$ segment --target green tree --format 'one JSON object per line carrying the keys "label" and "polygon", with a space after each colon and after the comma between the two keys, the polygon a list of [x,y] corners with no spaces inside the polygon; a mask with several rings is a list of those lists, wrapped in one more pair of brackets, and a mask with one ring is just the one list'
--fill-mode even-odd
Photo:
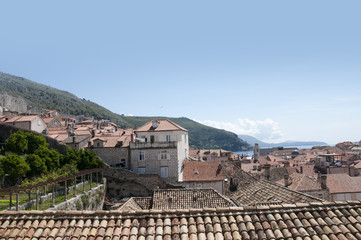
{"label": "green tree", "polygon": [[20,181],[22,176],[23,178],[29,170],[30,172],[30,168],[29,166],[21,156],[11,154],[1,159],[0,160],[0,166],[3,172],[9,176],[10,180],[13,185]]}
{"label": "green tree", "polygon": [[77,165],[77,164],[80,160],[80,153],[79,155],[78,150],[72,148],[68,148],[67,147],[66,152],[63,156],[60,161],[61,166],[65,165],[66,164],[72,164]]}
{"label": "green tree", "polygon": [[40,175],[47,172],[47,167],[45,158],[42,158],[38,155],[34,154],[30,154],[26,156],[26,161],[30,167],[30,171],[26,174],[30,177]]}
{"label": "green tree", "polygon": [[98,158],[94,152],[87,150],[79,150],[71,148],[67,148],[66,153],[63,157],[61,161],[61,165],[70,164],[75,164],[79,170],[89,169],[94,168],[99,168],[103,167],[104,163],[100,158]]}
{"label": "green tree", "polygon": [[6,150],[17,154],[22,154],[26,152],[28,148],[28,142],[27,137],[23,131],[20,130],[16,132],[10,135],[11,136],[7,139],[6,140]]}
{"label": "green tree", "polygon": [[97,157],[95,153],[91,151],[87,150],[80,150],[79,153],[81,157],[80,156],[80,160],[77,165],[77,166],[79,170],[90,169],[95,168],[99,168],[103,167],[103,161]]}
{"label": "green tree", "polygon": [[59,168],[60,164],[60,160],[62,157],[62,155],[55,150],[49,148],[41,144],[35,152],[35,154],[44,159],[46,166],[48,171],[53,171]]}
{"label": "green tree", "polygon": [[34,153],[40,146],[48,147],[48,143],[47,143],[45,138],[44,136],[29,132],[25,133],[28,142],[27,153],[30,154]]}

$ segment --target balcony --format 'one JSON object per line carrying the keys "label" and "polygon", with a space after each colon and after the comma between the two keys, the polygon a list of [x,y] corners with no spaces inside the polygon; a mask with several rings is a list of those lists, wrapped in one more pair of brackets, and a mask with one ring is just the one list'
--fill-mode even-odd
{"label": "balcony", "polygon": [[155,148],[177,148],[177,143],[175,142],[140,142],[130,142],[130,149],[145,149],[150,148],[148,149]]}

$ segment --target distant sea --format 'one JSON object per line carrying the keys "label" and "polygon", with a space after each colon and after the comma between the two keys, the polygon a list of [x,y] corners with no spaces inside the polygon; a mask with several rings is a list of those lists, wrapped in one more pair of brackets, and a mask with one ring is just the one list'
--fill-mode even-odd
{"label": "distant sea", "polygon": [[[287,146],[283,148],[290,148],[305,149],[310,149],[314,146],[312,145],[300,145],[296,146]],[[233,152],[236,154],[247,154],[248,156],[252,156],[253,154],[253,150],[249,151],[245,151]]]}

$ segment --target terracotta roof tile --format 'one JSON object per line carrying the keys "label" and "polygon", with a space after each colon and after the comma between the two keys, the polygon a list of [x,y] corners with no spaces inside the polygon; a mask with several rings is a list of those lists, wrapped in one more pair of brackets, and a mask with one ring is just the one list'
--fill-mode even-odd
{"label": "terracotta roof tile", "polygon": [[189,161],[184,161],[183,164],[183,181],[185,182],[198,181],[223,181],[224,178],[221,169],[222,171],[222,165],[218,162],[209,162]]}
{"label": "terracotta roof tile", "polygon": [[169,189],[167,190],[161,189],[154,191],[153,198],[153,202],[152,209],[186,209],[193,208],[216,207],[226,207],[235,206],[232,202],[221,195],[213,189]]}
{"label": "terracotta roof tile", "polygon": [[264,208],[237,208],[217,209],[213,208],[192,210],[163,210],[151,212],[142,210],[130,212],[101,211],[97,212],[54,212],[48,215],[41,212],[3,212],[0,216],[2,237],[10,239],[30,239],[34,238],[45,239],[48,232],[48,239],[117,239],[121,238],[126,239],[171,239],[175,238],[194,239],[241,239],[302,239],[360,239],[361,226],[360,221],[361,202],[345,203],[305,204],[301,206],[293,205],[281,205]]}
{"label": "terracotta roof tile", "polygon": [[[188,132],[188,130],[182,127],[167,119],[157,119],[159,120],[154,120],[149,122],[145,124],[139,128],[135,129],[135,132],[144,132],[167,131],[184,131]],[[153,128],[152,124],[154,121],[158,122],[158,126],[155,128]]]}

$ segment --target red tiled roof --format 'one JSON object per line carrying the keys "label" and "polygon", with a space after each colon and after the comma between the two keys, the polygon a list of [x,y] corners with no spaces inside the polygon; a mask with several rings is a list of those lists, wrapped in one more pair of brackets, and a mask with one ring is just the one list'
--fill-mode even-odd
{"label": "red tiled roof", "polygon": [[43,121],[47,124],[54,120],[56,118],[52,117],[49,117],[51,118],[42,118]]}
{"label": "red tiled roof", "polygon": [[[139,128],[135,129],[135,132],[146,132],[151,131],[149,132],[166,131],[187,131],[188,133],[188,130],[182,127],[167,119],[161,119],[157,120],[154,120],[149,122],[145,124]],[[153,129],[152,124],[155,121],[159,122],[158,123],[158,127]]]}
{"label": "red tiled roof", "polygon": [[215,161],[213,162],[209,162],[189,161],[184,161],[183,164],[183,181],[185,182],[196,181],[223,181],[223,178],[222,167],[220,163]]}
{"label": "red tiled roof", "polygon": [[9,117],[9,119],[4,122],[6,123],[12,123],[21,118],[21,116],[11,116],[13,117]]}
{"label": "red tiled roof", "polygon": [[122,147],[128,147],[131,140],[131,135],[133,132],[132,130],[126,129],[117,129],[119,130],[113,133],[105,133],[97,134],[91,141],[93,145],[93,141],[97,140],[98,139],[103,141],[106,142],[105,146],[103,147],[115,147],[120,143],[118,142],[123,142]]}
{"label": "red tiled roof", "polygon": [[40,116],[36,115],[30,115],[28,116],[17,116],[6,121],[7,123],[14,122],[26,122],[31,121]]}
{"label": "red tiled roof", "polygon": [[334,193],[346,193],[357,192],[361,192],[361,177],[351,177],[347,174],[341,173],[343,174],[327,174],[327,187],[328,187],[331,194]]}
{"label": "red tiled roof", "polygon": [[229,207],[236,206],[236,205],[213,189],[159,189],[154,191],[153,198],[153,202],[152,209],[178,209],[201,208]]}
{"label": "red tiled roof", "polygon": [[[306,191],[321,190],[321,185],[316,176],[308,176],[304,174],[296,173],[294,173],[289,176],[289,181],[291,184],[287,187],[290,189],[296,191]],[[284,179],[282,179],[276,182],[280,184],[283,185],[284,185]]]}
{"label": "red tiled roof", "polygon": [[39,211],[23,212],[2,212],[0,216],[0,234],[3,239],[37,239],[60,240],[64,239],[95,240],[103,239],[107,240],[134,239],[146,240],[175,239],[197,239],[201,240],[210,239],[263,239],[267,240],[274,239],[318,240],[355,240],[361,238],[361,226],[360,222],[361,214],[361,204],[358,200],[353,202],[288,204],[257,207],[234,207],[201,209],[165,210],[109,211],[73,211],[43,212]]}

